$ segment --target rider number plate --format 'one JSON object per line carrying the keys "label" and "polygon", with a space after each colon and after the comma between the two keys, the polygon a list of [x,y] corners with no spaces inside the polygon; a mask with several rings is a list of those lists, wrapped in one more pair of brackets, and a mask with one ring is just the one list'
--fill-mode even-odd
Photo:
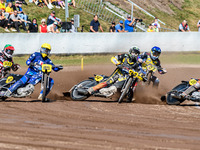
{"label": "rider number plate", "polygon": [[12,66],[12,62],[4,61],[3,63],[3,67],[11,67]]}
{"label": "rider number plate", "polygon": [[51,72],[52,68],[52,65],[47,64],[43,64],[42,66],[42,70],[43,72],[48,71],[46,72]]}

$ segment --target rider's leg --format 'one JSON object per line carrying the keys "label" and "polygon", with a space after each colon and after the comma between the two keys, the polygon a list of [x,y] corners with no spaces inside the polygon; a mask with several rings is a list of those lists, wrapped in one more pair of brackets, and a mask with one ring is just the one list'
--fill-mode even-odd
{"label": "rider's leg", "polygon": [[12,93],[20,87],[22,86],[29,80],[30,76],[31,75],[25,74],[24,76],[9,88],[5,94],[6,97],[10,97],[11,93]]}
{"label": "rider's leg", "polygon": [[187,89],[184,91],[183,90],[183,94],[182,92],[180,96],[183,97],[184,97],[197,90],[200,89],[200,81],[197,82],[197,83],[191,86]]}
{"label": "rider's leg", "polygon": [[156,87],[158,87],[159,83],[159,79],[155,76],[152,76],[151,79],[152,83],[153,81],[153,86]]}
{"label": "rider's leg", "polygon": [[119,76],[117,71],[116,73],[115,73],[112,75],[111,76],[109,79],[104,82],[100,83],[95,86],[90,88],[87,90],[89,94],[91,94],[96,91],[105,87],[114,83],[118,80]]}
{"label": "rider's leg", "polygon": [[[48,88],[45,96],[47,96],[51,90],[54,84],[54,80],[51,78],[49,78],[49,88]],[[43,90],[39,93],[42,94],[43,94]]]}

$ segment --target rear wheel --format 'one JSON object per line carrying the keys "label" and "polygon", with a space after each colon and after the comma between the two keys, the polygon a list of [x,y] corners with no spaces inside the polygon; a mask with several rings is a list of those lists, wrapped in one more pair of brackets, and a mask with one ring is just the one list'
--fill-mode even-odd
{"label": "rear wheel", "polygon": [[77,88],[83,88],[87,85],[93,82],[93,80],[85,80],[81,82],[76,85],[72,90],[70,96],[72,100],[76,101],[77,99],[77,101],[80,100],[84,100],[88,98],[90,96],[88,95],[83,95],[79,94],[77,90],[79,89]]}
{"label": "rear wheel", "polygon": [[47,74],[44,74],[43,79],[44,77],[43,81],[44,79],[43,85],[43,89],[42,98],[42,102],[45,102],[46,98],[47,88],[48,84],[47,86]]}
{"label": "rear wheel", "polygon": [[182,83],[176,86],[176,87],[172,89],[173,90],[167,94],[167,99],[166,100],[167,104],[172,105],[178,105],[184,101],[186,101],[182,99],[178,99],[171,96],[173,95],[170,95],[174,92],[173,91],[178,91],[176,92],[181,91],[183,91],[187,89],[188,87],[188,83]]}
{"label": "rear wheel", "polygon": [[127,94],[133,79],[134,78],[129,78],[129,79],[125,87],[122,92],[118,101],[118,103],[120,103],[124,100],[123,99],[126,95]]}

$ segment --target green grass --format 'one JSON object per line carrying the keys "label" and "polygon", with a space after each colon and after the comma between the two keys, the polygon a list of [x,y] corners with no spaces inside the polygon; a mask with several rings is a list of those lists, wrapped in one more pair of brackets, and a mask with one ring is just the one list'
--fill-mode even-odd
{"label": "green grass", "polygon": [[[50,58],[53,62],[55,64],[61,64],[65,66],[76,66],[81,65],[81,60],[83,57],[84,65],[101,65],[112,64],[111,59],[111,57],[117,55],[115,54],[109,54],[107,55],[82,55],[64,56],[60,56],[54,55],[50,56]],[[164,64],[200,64],[200,52],[188,52],[178,53],[174,52],[172,53],[162,53],[160,57],[161,63]],[[25,63],[29,56],[27,55],[23,56],[16,56],[13,58],[15,63],[17,63],[21,65],[22,66],[26,66],[26,64]]]}

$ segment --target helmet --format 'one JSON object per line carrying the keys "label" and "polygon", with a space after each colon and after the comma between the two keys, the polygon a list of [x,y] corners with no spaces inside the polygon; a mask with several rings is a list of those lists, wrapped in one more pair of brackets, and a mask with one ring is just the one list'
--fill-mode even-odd
{"label": "helmet", "polygon": [[12,56],[14,52],[14,50],[15,50],[13,46],[9,44],[6,44],[3,50],[2,51],[3,54],[8,58],[12,58]]}
{"label": "helmet", "polygon": [[138,47],[134,46],[130,48],[129,53],[130,57],[134,57],[139,55],[140,53],[140,49]]}
{"label": "helmet", "polygon": [[161,53],[161,49],[159,47],[155,46],[151,49],[151,54],[150,54],[152,59],[154,60],[158,59]]}
{"label": "helmet", "polygon": [[51,45],[47,43],[45,43],[41,45],[41,47],[40,52],[43,58],[49,56],[50,54],[51,49]]}

